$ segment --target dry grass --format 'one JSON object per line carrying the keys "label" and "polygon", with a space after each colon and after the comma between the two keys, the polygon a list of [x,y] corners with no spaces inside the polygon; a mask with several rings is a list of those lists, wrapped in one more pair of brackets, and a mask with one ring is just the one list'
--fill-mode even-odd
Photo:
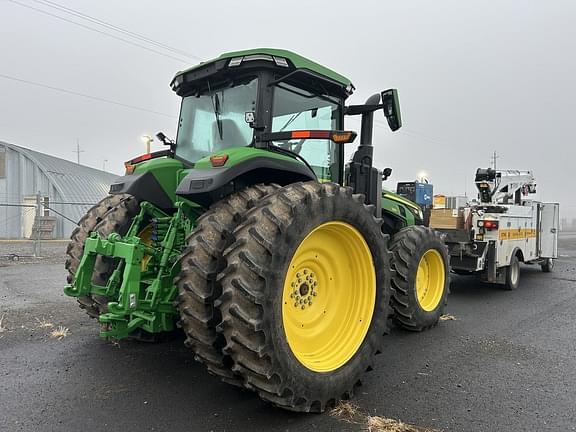
{"label": "dry grass", "polygon": [[351,423],[357,422],[357,416],[362,415],[358,406],[349,401],[341,401],[338,405],[331,410],[330,414],[335,417],[341,420]]}
{"label": "dry grass", "polygon": [[349,401],[341,401],[330,413],[333,417],[346,422],[361,425],[362,429],[371,432],[439,432],[438,430],[412,425],[396,420],[379,416],[371,416],[366,414],[356,405]]}
{"label": "dry grass", "polygon": [[454,315],[446,314],[442,315],[441,315],[439,319],[441,321],[456,321],[457,319]]}
{"label": "dry grass", "polygon": [[45,320],[44,318],[40,319],[36,318],[36,320],[38,323],[38,328],[53,328],[54,326],[54,324],[50,322]]}
{"label": "dry grass", "polygon": [[4,317],[6,316],[2,315],[0,318],[0,334],[5,332],[8,331],[8,328],[3,326]]}
{"label": "dry grass", "polygon": [[394,419],[386,418],[378,416],[368,416],[366,420],[366,427],[369,432],[436,432],[435,429],[424,428],[404,423],[400,421]]}
{"label": "dry grass", "polygon": [[63,326],[60,326],[56,328],[50,333],[50,337],[53,338],[60,340],[68,336],[69,334],[69,329]]}

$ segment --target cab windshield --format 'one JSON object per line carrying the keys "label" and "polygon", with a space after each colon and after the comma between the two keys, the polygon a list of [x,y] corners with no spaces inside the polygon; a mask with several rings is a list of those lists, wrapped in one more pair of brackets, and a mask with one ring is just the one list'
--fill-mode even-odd
{"label": "cab windshield", "polygon": [[[333,130],[339,128],[340,108],[338,103],[327,96],[314,94],[302,89],[281,82],[276,87],[274,93],[272,128],[272,132],[278,132],[300,130]],[[329,180],[334,178],[332,170],[337,168],[333,166],[337,159],[337,149],[335,144],[327,139],[312,139],[304,140],[295,139],[282,142],[274,142],[278,147],[286,149],[298,154],[308,162],[320,180]]]}
{"label": "cab windshield", "polygon": [[244,82],[232,84],[228,87],[211,88],[209,81],[204,91],[183,98],[179,122],[176,147],[176,156],[189,162],[194,163],[200,159],[216,152],[233,147],[249,146],[253,139],[253,129],[245,121],[245,112],[256,112],[257,88],[257,78],[248,78]]}

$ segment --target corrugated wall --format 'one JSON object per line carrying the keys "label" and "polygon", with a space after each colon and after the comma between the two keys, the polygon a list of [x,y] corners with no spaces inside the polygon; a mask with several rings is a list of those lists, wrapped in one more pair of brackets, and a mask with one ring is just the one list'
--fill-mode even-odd
{"label": "corrugated wall", "polygon": [[[0,152],[5,151],[4,160],[5,167],[4,178],[0,177],[0,204],[22,204],[26,197],[32,197],[38,193],[42,196],[49,196],[51,208],[77,222],[91,205],[97,202],[107,194],[109,185],[114,179],[115,175],[80,165],[48,155],[6,143],[0,142]],[[0,206],[0,238],[22,238],[22,220],[26,213],[35,213],[35,208]],[[56,216],[57,220],[54,234],[54,238],[67,238],[76,225],[54,212],[50,212],[50,216]],[[58,203],[75,203],[73,204],[56,204]]]}

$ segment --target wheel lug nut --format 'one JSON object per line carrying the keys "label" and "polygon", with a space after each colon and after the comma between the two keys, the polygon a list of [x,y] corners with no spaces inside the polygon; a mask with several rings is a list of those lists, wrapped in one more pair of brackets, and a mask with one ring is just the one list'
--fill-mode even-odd
{"label": "wheel lug nut", "polygon": [[298,305],[298,302],[295,302],[294,305],[294,307],[298,307],[299,303]]}
{"label": "wheel lug nut", "polygon": [[297,278],[300,278],[301,276],[301,275],[299,272],[296,274]]}
{"label": "wheel lug nut", "polygon": [[309,272],[305,269],[303,272],[305,275]]}
{"label": "wheel lug nut", "polygon": [[302,304],[301,309],[304,310],[306,306],[304,304],[303,306]]}
{"label": "wheel lug nut", "polygon": [[311,301],[312,297],[310,296],[308,296],[307,299],[309,301]]}
{"label": "wheel lug nut", "polygon": [[311,306],[312,305],[312,301],[308,301],[308,305]]}
{"label": "wheel lug nut", "polygon": [[313,296],[317,296],[317,292],[313,291],[312,294]]}

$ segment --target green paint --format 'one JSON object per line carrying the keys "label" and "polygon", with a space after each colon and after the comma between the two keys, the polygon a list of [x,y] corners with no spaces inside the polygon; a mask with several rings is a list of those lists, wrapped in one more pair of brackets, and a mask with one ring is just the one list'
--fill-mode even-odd
{"label": "green paint", "polygon": [[383,192],[383,197],[397,202],[413,209],[417,211],[421,211],[421,209],[418,205],[411,201],[399,195],[389,191],[385,190]]}
{"label": "green paint", "polygon": [[352,85],[351,81],[342,75],[328,68],[291,51],[281,49],[265,48],[252,49],[225,53],[214,59],[206,61],[185,70],[178,72],[175,77],[196,69],[203,67],[220,60],[256,54],[264,54],[271,55],[288,59],[296,69],[305,69],[326,77],[341,84],[345,87]]}
{"label": "green paint", "polygon": [[[100,322],[107,325],[105,330],[101,331],[101,337],[119,340],[125,338],[139,328],[151,333],[158,333],[174,330],[178,314],[172,303],[178,292],[173,280],[180,270],[178,260],[186,244],[185,239],[192,229],[195,220],[190,208],[184,203],[176,203],[177,211],[172,217],[149,203],[143,202],[139,213],[135,218],[126,236],[122,237],[116,233],[110,234],[107,239],[102,239],[95,231],[85,242],[83,256],[79,265],[74,283],[65,287],[64,291],[68,296],[77,297],[89,295],[97,295],[109,297],[108,312],[99,317]],[[92,276],[96,259],[99,255],[117,259],[120,262],[105,286],[97,286],[92,283]],[[145,245],[137,235],[148,223],[153,225],[153,233],[151,243]],[[143,270],[143,260],[148,260]]]}
{"label": "green paint", "polygon": [[[415,212],[421,215],[422,210],[418,205],[403,197],[389,191],[383,189],[382,198],[382,210],[389,215],[401,221],[402,226],[408,226],[415,225],[416,221],[414,213]],[[399,209],[404,208],[403,212]],[[388,234],[394,234],[393,232]]]}
{"label": "green paint", "polygon": [[136,164],[133,174],[143,174],[148,172],[152,172],[158,182],[171,200],[174,202],[178,201],[177,197],[175,193],[179,180],[178,172],[184,168],[183,163],[173,158],[159,157]]}

